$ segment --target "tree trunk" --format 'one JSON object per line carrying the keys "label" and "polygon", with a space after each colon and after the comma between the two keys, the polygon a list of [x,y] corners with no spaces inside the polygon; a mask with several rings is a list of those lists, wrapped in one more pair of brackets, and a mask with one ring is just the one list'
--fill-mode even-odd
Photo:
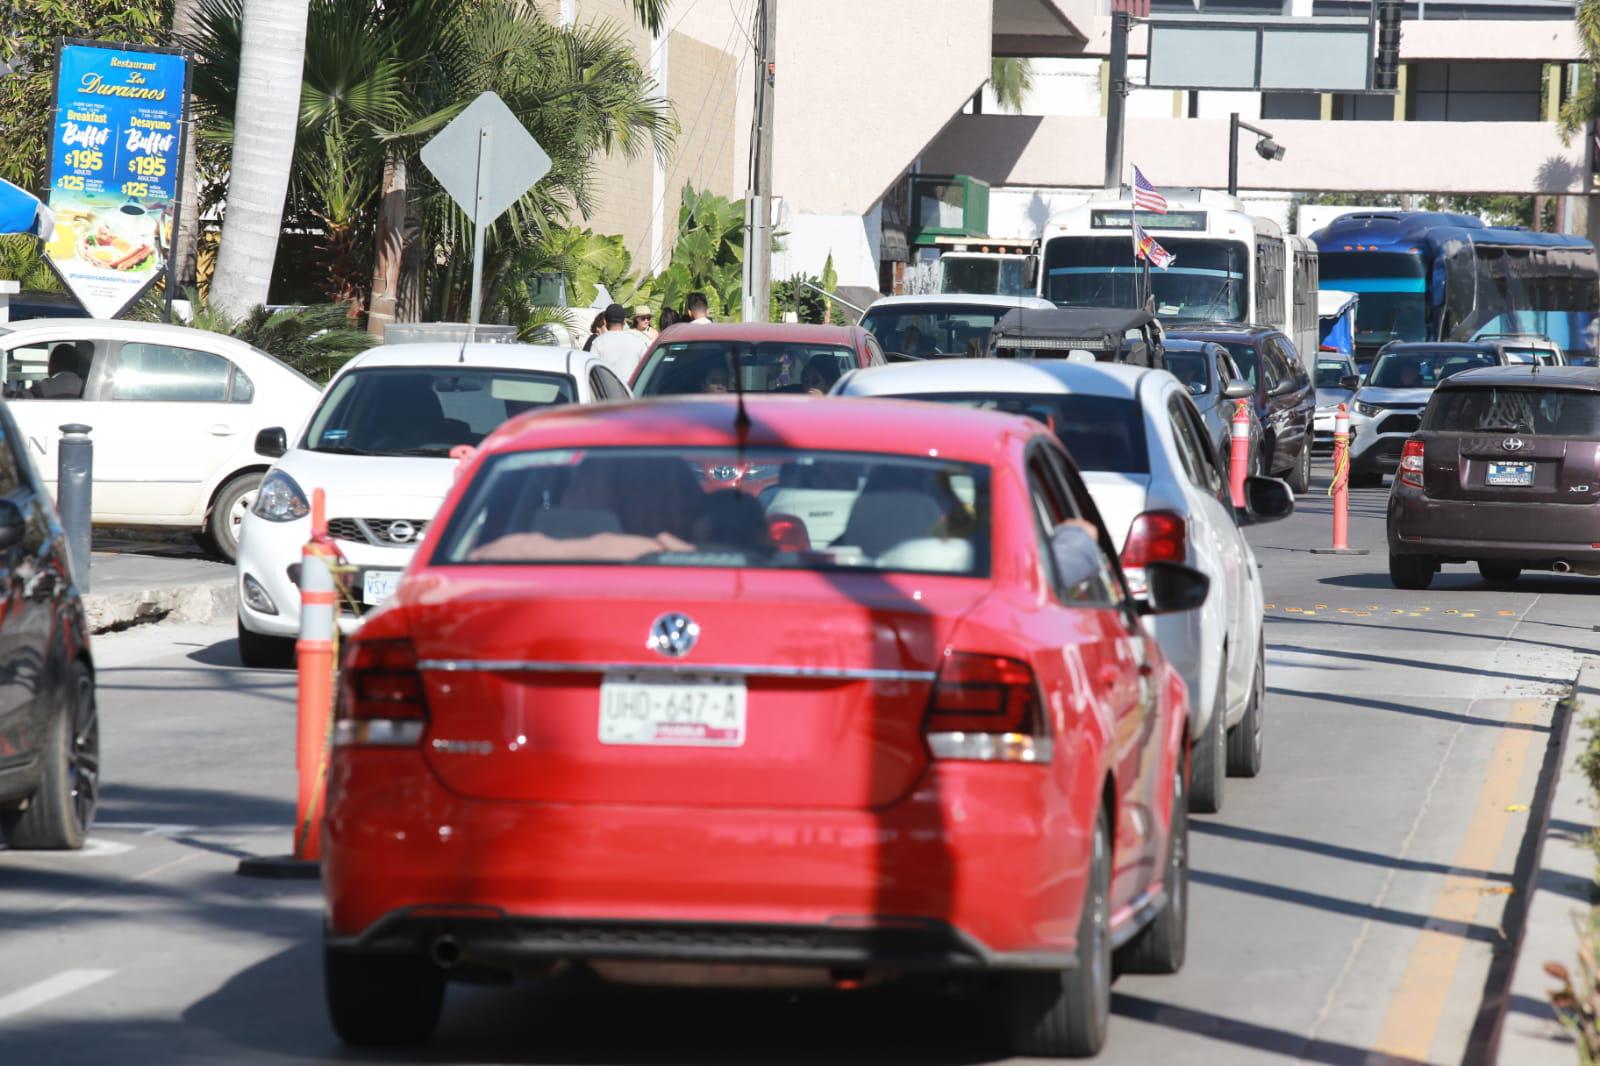
{"label": "tree trunk", "polygon": [[278,243],[294,150],[309,0],[245,0],[242,23],[240,71],[229,184],[216,271],[210,290],[211,303],[226,314],[237,317],[266,302]]}
{"label": "tree trunk", "polygon": [[[197,285],[196,268],[200,230],[199,209],[199,176],[196,127],[192,120],[186,131],[184,154],[185,165],[177,230],[173,239],[172,260],[169,266],[169,283],[176,284],[180,297],[186,289]],[[200,0],[174,0],[173,31],[180,38],[195,32]]]}
{"label": "tree trunk", "polygon": [[381,339],[387,324],[398,320],[400,287],[407,225],[407,176],[405,159],[398,149],[390,148],[385,155],[383,184],[376,230],[375,254],[367,323],[368,332]]}

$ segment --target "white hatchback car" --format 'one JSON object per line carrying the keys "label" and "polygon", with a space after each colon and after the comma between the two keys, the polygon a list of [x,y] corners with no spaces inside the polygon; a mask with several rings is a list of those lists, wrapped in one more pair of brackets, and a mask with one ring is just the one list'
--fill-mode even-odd
{"label": "white hatchback car", "polygon": [[256,446],[264,456],[276,460],[244,522],[236,571],[239,595],[238,635],[241,659],[248,666],[286,665],[292,661],[299,622],[299,596],[296,578],[303,548],[310,537],[310,499],[317,488],[324,490],[329,534],[357,574],[339,621],[344,632],[355,629],[365,611],[382,603],[392,591],[452,483],[457,463],[449,455],[456,446],[474,446],[511,416],[556,405],[629,398],[628,388],[592,354],[569,349],[516,344],[427,344],[379,346],[350,360],[330,382],[321,403],[292,442],[283,426],[264,430]]}
{"label": "white hatchback car", "polygon": [[[7,401],[42,479],[53,495],[57,482],[60,426],[74,422],[91,426],[94,449],[92,520],[97,525],[186,529],[196,531],[207,548],[228,561],[236,556],[239,528],[269,461],[255,453],[254,440],[262,427],[302,424],[322,391],[312,380],[268,354],[226,335],[185,327],[150,323],[62,318],[35,320],[0,328],[0,348]],[[48,399],[32,395],[48,378]]]}
{"label": "white hatchback car", "polygon": [[1265,685],[1263,596],[1253,553],[1239,526],[1284,518],[1293,511],[1293,494],[1285,483],[1271,478],[1249,478],[1250,505],[1236,514],[1218,458],[1185,386],[1167,371],[1115,364],[1049,360],[963,359],[897,365],[850,372],[834,387],[834,396],[898,396],[1030,415],[1052,427],[1073,457],[1113,540],[1123,545],[1121,562],[1135,593],[1142,592],[1144,564],[1156,561],[1184,563],[1207,574],[1213,592],[1197,610],[1152,617],[1145,621],[1190,688],[1192,749],[1191,808],[1205,813],[1220,809],[1226,774],[1254,777],[1261,765]]}

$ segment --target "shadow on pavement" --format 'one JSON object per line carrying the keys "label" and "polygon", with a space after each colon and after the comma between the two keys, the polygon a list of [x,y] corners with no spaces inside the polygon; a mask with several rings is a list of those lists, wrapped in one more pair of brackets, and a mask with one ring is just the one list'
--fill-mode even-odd
{"label": "shadow on pavement", "polygon": [[1269,691],[1273,694],[1293,697],[1337,705],[1354,705],[1365,708],[1386,711],[1438,721],[1499,729],[1517,730],[1538,733],[1548,733],[1550,727],[1529,722],[1513,722],[1500,719],[1487,718],[1369,698],[1271,687]]}
{"label": "shadow on pavement", "polygon": [[1461,936],[1465,939],[1494,945],[1499,939],[1498,929],[1487,926],[1438,920],[1426,915],[1363,903],[1247,878],[1191,869],[1191,880],[1196,883],[1318,909],[1355,918],[1420,930],[1425,928],[1436,933]]}
{"label": "shadow on pavement", "polygon": [[[1209,1039],[1281,1055],[1297,1061],[1340,1066],[1363,1066],[1378,1059],[1371,1050],[1344,1043],[1319,1039],[1310,1040],[1295,1033],[1119,993],[1113,993],[1112,1010],[1114,1014],[1172,1028]],[[1415,1060],[1383,1056],[1384,1066],[1422,1066]]]}
{"label": "shadow on pavement", "polygon": [[1190,832],[1249,843],[1293,849],[1331,858],[1409,872],[1447,875],[1452,874],[1492,881],[1510,881],[1510,875],[1506,873],[1465,869],[1447,864],[1398,858],[1390,855],[1208,820],[1196,819],[1190,823]]}
{"label": "shadow on pavement", "polygon": [[240,831],[281,830],[287,833],[294,823],[295,805],[292,800],[217,789],[164,785],[158,787],[114,782],[107,784],[96,813],[97,822],[106,823],[126,822],[194,826],[210,829],[223,828]]}

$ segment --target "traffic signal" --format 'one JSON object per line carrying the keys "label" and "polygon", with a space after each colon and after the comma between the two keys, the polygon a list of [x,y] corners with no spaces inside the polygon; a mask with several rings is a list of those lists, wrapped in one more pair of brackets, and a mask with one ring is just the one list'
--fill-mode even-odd
{"label": "traffic signal", "polygon": [[1401,32],[1402,0],[1376,0],[1377,12],[1377,54],[1374,68],[1373,89],[1381,91],[1396,91],[1399,85],[1400,47]]}

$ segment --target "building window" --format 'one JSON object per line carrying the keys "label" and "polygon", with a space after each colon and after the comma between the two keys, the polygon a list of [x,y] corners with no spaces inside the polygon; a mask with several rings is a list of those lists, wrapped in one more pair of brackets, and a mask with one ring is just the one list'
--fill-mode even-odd
{"label": "building window", "polygon": [[1279,119],[1290,120],[1319,120],[1321,116],[1321,94],[1305,92],[1263,92],[1261,117],[1265,120]]}
{"label": "building window", "polygon": [[1408,68],[1409,115],[1416,121],[1509,121],[1536,122],[1540,120],[1543,94],[1543,64],[1536,62],[1412,62]]}

